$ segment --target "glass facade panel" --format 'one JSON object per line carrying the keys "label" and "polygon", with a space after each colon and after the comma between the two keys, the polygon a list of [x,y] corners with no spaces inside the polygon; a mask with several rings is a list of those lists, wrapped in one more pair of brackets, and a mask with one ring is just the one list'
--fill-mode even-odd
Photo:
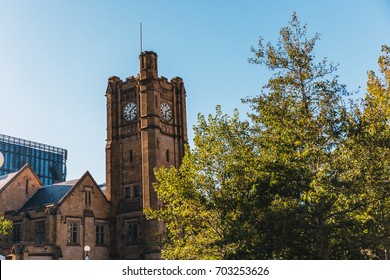
{"label": "glass facade panel", "polygon": [[5,175],[17,171],[27,163],[29,163],[32,169],[40,179],[44,185],[50,185],[59,182],[66,181],[66,171],[67,151],[64,149],[22,139],[0,134],[0,153],[3,155],[4,161],[0,168],[0,175]]}

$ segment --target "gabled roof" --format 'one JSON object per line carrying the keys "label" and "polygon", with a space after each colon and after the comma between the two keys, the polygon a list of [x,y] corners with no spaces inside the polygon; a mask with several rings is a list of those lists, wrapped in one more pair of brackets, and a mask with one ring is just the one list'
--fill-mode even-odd
{"label": "gabled roof", "polygon": [[45,205],[52,204],[57,205],[72,189],[77,183],[79,179],[75,180],[59,183],[42,187],[37,190],[25,203],[18,211],[24,211],[42,209]]}
{"label": "gabled roof", "polygon": [[0,190],[8,184],[15,176],[18,172],[13,172],[15,173],[11,173],[4,175],[0,176]]}
{"label": "gabled roof", "polygon": [[78,185],[82,183],[87,176],[88,176],[92,179],[93,183],[96,187],[101,193],[104,200],[108,202],[107,198],[98,186],[91,174],[87,171],[81,178],[69,181],[46,186],[39,188],[22,206],[18,211],[25,211],[42,209],[46,205],[52,204],[57,205],[61,205]]}
{"label": "gabled roof", "polygon": [[35,178],[36,178],[40,185],[43,185],[40,179],[39,178],[31,168],[29,164],[27,162],[21,169],[16,172],[10,173],[5,175],[1,175],[0,178],[0,192],[1,192],[7,187],[11,184],[12,181],[18,177],[18,175],[22,173],[25,169],[29,169]]}

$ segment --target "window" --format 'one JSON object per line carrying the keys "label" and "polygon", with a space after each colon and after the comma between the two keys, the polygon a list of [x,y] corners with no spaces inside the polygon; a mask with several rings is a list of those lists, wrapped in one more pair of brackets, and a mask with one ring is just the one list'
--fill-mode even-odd
{"label": "window", "polygon": [[125,194],[124,192],[125,198],[126,199],[138,199],[140,196],[140,189],[139,185],[135,185],[133,186],[126,187],[124,188]]}
{"label": "window", "polygon": [[78,243],[78,234],[79,228],[78,223],[74,222],[70,222],[69,225],[68,232],[69,234],[68,243],[73,244]]}
{"label": "window", "polygon": [[169,162],[170,160],[169,150],[167,148],[166,153],[166,161]]}
{"label": "window", "polygon": [[92,191],[91,188],[86,188],[85,191],[85,205],[91,205],[91,195]]}
{"label": "window", "polygon": [[43,221],[39,221],[41,222],[36,222],[36,243],[39,244],[44,244],[45,242],[45,222]]}
{"label": "window", "polygon": [[134,197],[135,199],[139,198],[140,194],[140,190],[139,185],[135,185],[134,188]]}
{"label": "window", "polygon": [[125,199],[130,199],[131,197],[131,188],[130,187],[126,187],[125,190]]}
{"label": "window", "polygon": [[97,224],[96,227],[96,245],[103,245],[104,243],[104,224]]}
{"label": "window", "polygon": [[129,156],[130,162],[133,162],[133,150],[130,150],[130,152]]}
{"label": "window", "polygon": [[127,240],[128,244],[137,244],[138,240],[138,234],[137,227],[137,223],[132,223],[128,224],[128,231]]}
{"label": "window", "polygon": [[13,234],[12,239],[14,243],[20,242],[21,240],[21,225],[19,224],[14,224],[13,229]]}
{"label": "window", "polygon": [[26,179],[25,184],[25,193],[28,194],[29,180],[30,179]]}

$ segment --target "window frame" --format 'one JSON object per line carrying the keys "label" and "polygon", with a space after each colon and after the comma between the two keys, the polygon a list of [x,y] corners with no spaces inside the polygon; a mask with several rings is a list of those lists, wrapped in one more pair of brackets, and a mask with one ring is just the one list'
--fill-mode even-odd
{"label": "window frame", "polygon": [[129,153],[129,162],[132,163],[134,162],[134,156],[132,148]]}
{"label": "window frame", "polygon": [[133,199],[139,199],[140,197],[140,186],[137,184],[133,186]]}
{"label": "window frame", "polygon": [[39,221],[35,222],[35,229],[36,243],[39,244],[45,244],[46,240],[46,234],[45,225],[45,221],[43,220],[41,221]]}
{"label": "window frame", "polygon": [[170,163],[170,153],[169,149],[166,149],[166,162],[169,163]]}
{"label": "window frame", "polygon": [[105,223],[96,223],[95,230],[95,242],[96,246],[102,246],[106,245],[105,242],[105,237],[106,227]]}
{"label": "window frame", "polygon": [[87,206],[91,206],[92,202],[92,188],[90,187],[85,187],[84,191],[85,193],[85,205]]}
{"label": "window frame", "polygon": [[21,236],[22,234],[21,223],[16,223],[13,225],[12,238],[12,243],[16,243],[21,242]]}
{"label": "window frame", "polygon": [[131,199],[132,197],[131,188],[132,187],[128,186],[126,187],[125,188],[125,199]]}
{"label": "window frame", "polygon": [[138,245],[139,239],[139,225],[138,221],[129,221],[126,223],[127,227],[127,234],[126,239],[127,245],[134,246],[134,245]]}
{"label": "window frame", "polygon": [[79,244],[80,238],[80,223],[81,222],[72,220],[68,222],[68,240],[67,244],[70,245],[81,245]]}

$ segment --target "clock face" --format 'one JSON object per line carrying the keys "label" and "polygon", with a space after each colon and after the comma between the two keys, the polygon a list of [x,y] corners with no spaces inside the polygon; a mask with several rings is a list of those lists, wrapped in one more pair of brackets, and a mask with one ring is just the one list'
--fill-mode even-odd
{"label": "clock face", "polygon": [[127,121],[131,121],[135,119],[137,114],[137,107],[135,102],[130,102],[124,107],[123,112],[123,116]]}
{"label": "clock face", "polygon": [[168,103],[164,102],[162,102],[160,106],[161,112],[161,116],[163,120],[169,122],[172,118],[172,111],[171,107]]}

